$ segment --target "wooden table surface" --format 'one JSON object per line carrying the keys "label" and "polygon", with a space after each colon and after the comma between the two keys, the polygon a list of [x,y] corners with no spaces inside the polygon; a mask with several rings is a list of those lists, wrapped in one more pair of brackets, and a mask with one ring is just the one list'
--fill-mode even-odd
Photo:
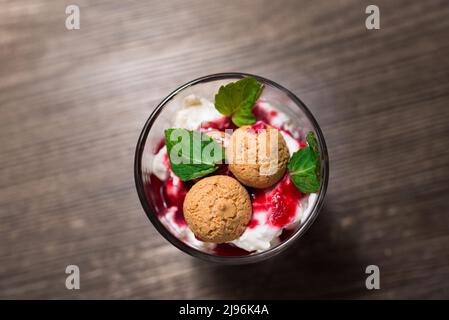
{"label": "wooden table surface", "polygon": [[[65,8],[72,1],[1,1],[0,18],[0,298],[405,298],[449,298],[449,3],[445,1],[375,1],[381,12],[381,30],[365,29],[365,7],[373,1],[272,1],[268,0],[222,1],[183,0],[171,1],[76,1],[81,10],[81,30],[67,31]],[[143,213],[134,185],[133,160],[136,142],[146,119],[158,102],[174,88],[198,76],[227,71],[249,72],[267,77],[292,90],[307,104],[320,123],[329,147],[331,174],[326,205],[312,228],[285,253],[259,264],[229,267],[199,261],[177,250],[159,235]],[[65,267],[75,263],[81,270],[81,290],[65,289]],[[365,267],[372,264],[380,266],[381,290],[365,289]]]}

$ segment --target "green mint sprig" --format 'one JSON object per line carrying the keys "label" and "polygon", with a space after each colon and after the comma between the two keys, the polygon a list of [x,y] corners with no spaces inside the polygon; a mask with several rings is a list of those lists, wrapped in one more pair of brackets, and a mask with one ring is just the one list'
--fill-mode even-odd
{"label": "green mint sprig", "polygon": [[225,155],[224,149],[217,142],[207,135],[198,131],[193,131],[185,129],[175,128],[165,129],[165,140],[171,169],[182,181],[186,181],[196,179],[207,175],[218,169],[218,164],[223,162]]}
{"label": "green mint sprig", "polygon": [[221,87],[215,97],[215,108],[222,114],[226,116],[230,116],[233,123],[238,126],[250,125],[256,122],[256,118],[252,112],[252,109],[255,103],[260,96],[263,90],[263,86],[253,77],[247,77]]}
{"label": "green mint sprig", "polygon": [[306,139],[308,143],[308,147],[302,148],[295,152],[290,159],[288,165],[288,171],[293,182],[299,191],[305,193],[313,193],[318,191],[320,187],[320,157],[318,145],[316,138],[313,132],[308,132]]}

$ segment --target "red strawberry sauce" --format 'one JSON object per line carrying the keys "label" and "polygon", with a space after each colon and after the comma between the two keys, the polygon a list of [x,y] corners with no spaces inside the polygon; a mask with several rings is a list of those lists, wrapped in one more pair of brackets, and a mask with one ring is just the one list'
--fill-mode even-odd
{"label": "red strawberry sauce", "polygon": [[255,134],[262,130],[266,129],[266,123],[262,121],[257,121],[255,124],[251,125],[251,127],[247,130],[250,132]]}
{"label": "red strawberry sauce", "polygon": [[258,190],[252,193],[252,204],[254,212],[261,211],[268,213],[267,221],[271,226],[281,228],[291,223],[295,218],[299,200],[301,199],[301,194],[294,185],[288,174],[271,190]]}
{"label": "red strawberry sauce", "polygon": [[201,124],[201,129],[213,129],[221,131],[223,131],[226,129],[235,129],[237,128],[232,122],[230,117],[223,117],[212,121],[206,122]]}

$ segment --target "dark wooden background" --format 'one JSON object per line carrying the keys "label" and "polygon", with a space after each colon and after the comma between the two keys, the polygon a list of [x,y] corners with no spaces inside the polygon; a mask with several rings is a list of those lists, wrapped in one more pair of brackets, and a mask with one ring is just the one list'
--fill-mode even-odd
{"label": "dark wooden background", "polygon": [[[365,28],[365,7],[373,1],[259,1],[136,1],[76,1],[81,10],[81,30],[65,30],[65,8],[71,1],[1,1],[0,18],[0,298],[392,298],[449,298],[449,1],[374,1],[381,9],[381,30],[369,31]],[[133,155],[138,136],[153,107],[171,90],[196,77],[224,71],[243,71],[267,77],[289,88],[308,105],[321,125],[330,151],[331,177],[325,208],[307,234],[281,255],[260,264],[229,267],[198,261],[175,249],[157,233],[142,211],[133,183]],[[373,263],[381,267],[381,290],[369,291],[365,288],[365,267]],[[65,288],[65,268],[72,263],[81,268],[81,290],[71,292]]]}

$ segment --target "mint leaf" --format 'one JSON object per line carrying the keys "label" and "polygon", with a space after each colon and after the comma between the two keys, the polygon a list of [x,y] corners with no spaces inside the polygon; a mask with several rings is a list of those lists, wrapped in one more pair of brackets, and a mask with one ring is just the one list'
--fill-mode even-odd
{"label": "mint leaf", "polygon": [[316,167],[316,174],[319,175],[320,173],[320,164],[321,164],[319,160],[319,152],[318,143],[314,133],[311,131],[307,133],[306,140],[308,143],[308,144],[313,150],[318,159]]}
{"label": "mint leaf", "polygon": [[288,171],[293,182],[299,191],[305,193],[313,193],[318,191],[320,187],[320,159],[318,145],[317,141],[313,132],[309,132],[306,139],[309,145],[310,146],[297,150],[291,157],[288,164]]}
{"label": "mint leaf", "polygon": [[221,114],[231,117],[233,123],[238,126],[249,125],[255,123],[256,119],[252,111],[253,106],[262,93],[263,87],[255,78],[247,77],[224,86],[221,86],[218,92],[215,96],[215,107]]}
{"label": "mint leaf", "polygon": [[218,163],[222,163],[225,157],[224,149],[210,137],[204,133],[176,128],[165,129],[165,138],[171,170],[183,181],[191,180],[202,177],[211,173],[218,169]]}

